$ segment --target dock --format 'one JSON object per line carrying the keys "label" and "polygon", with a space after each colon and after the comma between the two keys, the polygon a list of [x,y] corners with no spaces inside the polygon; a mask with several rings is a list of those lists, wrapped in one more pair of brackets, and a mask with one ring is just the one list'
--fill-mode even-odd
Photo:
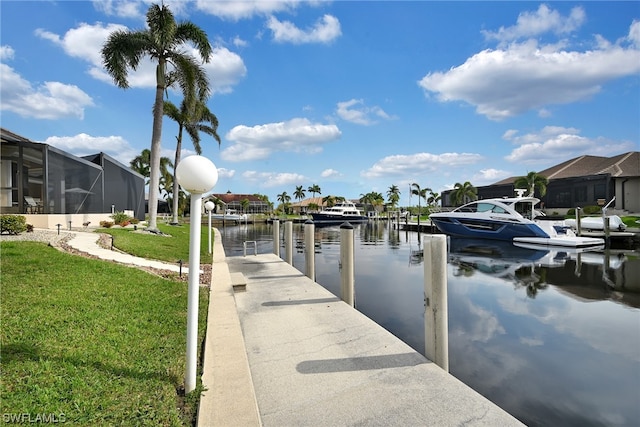
{"label": "dock", "polygon": [[219,233],[216,229],[207,333],[204,346],[203,383],[206,389],[200,403],[198,418],[198,426],[261,426],[270,427],[293,426],[343,426],[430,425],[518,426],[522,423],[426,358],[367,317],[350,306],[274,254],[225,257]]}

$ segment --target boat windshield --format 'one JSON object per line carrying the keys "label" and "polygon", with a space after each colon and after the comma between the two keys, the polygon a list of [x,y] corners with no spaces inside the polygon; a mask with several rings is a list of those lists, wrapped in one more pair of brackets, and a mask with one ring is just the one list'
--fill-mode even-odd
{"label": "boat windshield", "polygon": [[480,213],[483,212],[506,213],[505,209],[495,204],[488,202],[474,202],[476,203],[471,203],[462,207],[458,209],[458,211],[465,212],[476,212]]}

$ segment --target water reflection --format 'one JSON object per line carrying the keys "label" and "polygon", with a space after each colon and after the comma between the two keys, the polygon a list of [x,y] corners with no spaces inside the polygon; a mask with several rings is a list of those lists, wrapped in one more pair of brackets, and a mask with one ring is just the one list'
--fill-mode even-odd
{"label": "water reflection", "polygon": [[[638,425],[640,418],[640,270],[639,252],[586,252],[519,247],[507,243],[450,239],[448,276],[449,328],[449,364],[451,373],[528,425],[593,425],[626,426]],[[420,352],[424,351],[424,276],[422,254],[424,235],[396,230],[382,222],[355,226],[356,308]],[[339,254],[340,227],[315,229],[316,281],[336,295],[340,293]],[[227,256],[242,255],[242,241],[257,240],[259,254],[273,251],[271,226],[261,225],[221,228]],[[304,272],[303,227],[296,225],[294,231],[295,248],[293,265]]]}

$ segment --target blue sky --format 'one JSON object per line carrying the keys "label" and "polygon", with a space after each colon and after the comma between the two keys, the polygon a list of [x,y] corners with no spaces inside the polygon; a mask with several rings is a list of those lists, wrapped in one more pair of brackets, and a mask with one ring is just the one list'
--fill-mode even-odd
{"label": "blue sky", "polygon": [[[374,190],[385,195],[391,184],[401,189],[401,205],[410,204],[409,185],[413,182],[440,192],[466,180],[478,186],[540,170],[582,154],[609,156],[640,149],[640,2],[553,2],[241,1],[166,1],[178,20],[189,20],[205,30],[215,51],[206,67],[214,93],[208,104],[219,120],[220,148],[213,139],[203,138],[203,154],[217,165],[220,180],[212,192],[265,193],[274,203],[284,190],[293,197],[296,186],[320,185],[322,194],[357,198]],[[117,28],[142,29],[150,1],[0,1],[0,122],[3,127],[38,142],[47,143],[79,156],[102,151],[126,164],[150,144],[155,81],[154,69],[148,62],[129,76],[130,89],[118,89],[101,66],[100,50],[109,33]],[[177,126],[165,118],[162,141],[164,155],[173,159]],[[192,142],[185,140],[183,156],[193,154]],[[179,105],[180,93],[169,91],[169,99]]]}

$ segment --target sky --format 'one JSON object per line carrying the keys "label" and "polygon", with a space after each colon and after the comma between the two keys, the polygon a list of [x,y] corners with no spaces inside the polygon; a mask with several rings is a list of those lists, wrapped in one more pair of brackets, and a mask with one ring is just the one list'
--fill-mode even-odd
{"label": "sky", "polygon": [[[190,21],[205,31],[214,51],[205,67],[213,93],[207,105],[219,120],[220,147],[212,137],[202,134],[203,155],[215,164],[220,178],[211,193],[264,194],[277,205],[278,195],[287,192],[293,203],[296,186],[319,185],[322,197],[332,195],[355,199],[374,191],[386,196],[392,184],[401,190],[400,206],[418,204],[410,195],[411,182],[439,193],[465,181],[481,186],[544,169],[580,155],[611,156],[640,149],[640,1],[607,2],[315,1],[193,1],[165,1],[179,21]],[[117,29],[143,30],[150,1],[0,1],[0,126],[15,133],[80,156],[103,152],[126,164],[151,145],[152,109],[155,92],[155,68],[147,58],[128,77],[130,89],[119,89],[102,66],[101,49],[109,34]],[[162,154],[174,160],[178,124],[165,117],[162,134]],[[182,157],[195,154],[191,140],[185,137]],[[179,105],[181,92],[169,89],[167,99]],[[183,49],[201,59],[191,45]]]}

